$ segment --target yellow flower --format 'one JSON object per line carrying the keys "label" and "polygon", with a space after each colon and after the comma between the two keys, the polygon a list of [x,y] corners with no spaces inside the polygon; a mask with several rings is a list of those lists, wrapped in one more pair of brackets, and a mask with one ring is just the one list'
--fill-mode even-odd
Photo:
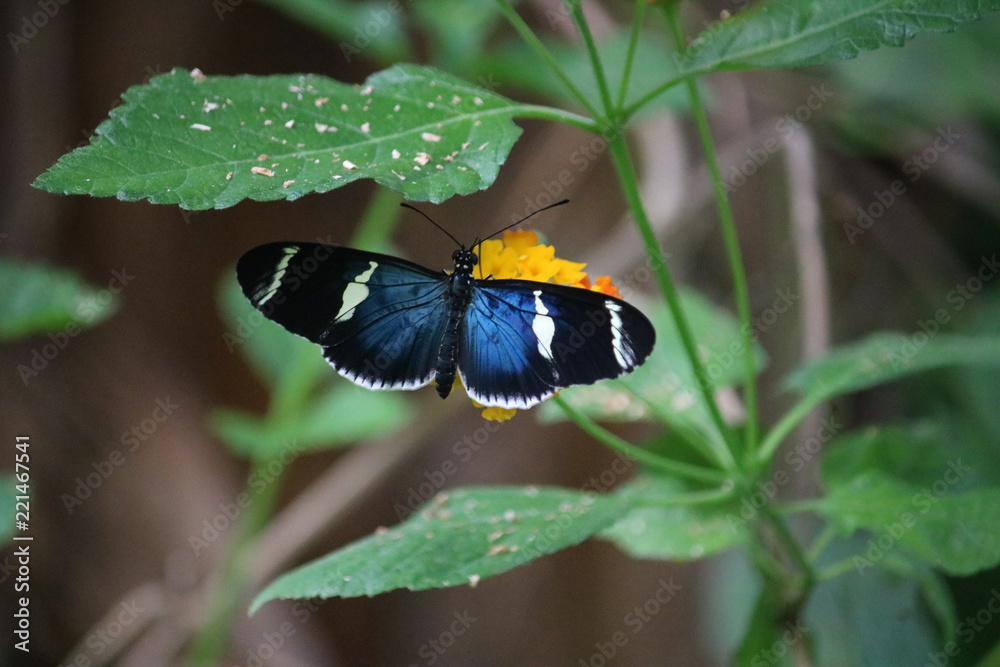
{"label": "yellow flower", "polygon": [[[577,263],[555,257],[554,246],[540,244],[537,233],[517,230],[504,232],[502,240],[485,240],[479,247],[479,266],[476,271],[476,277],[491,277],[495,279],[521,279],[575,286],[600,292],[620,298],[620,294],[609,277],[600,277],[593,286],[583,269],[586,265],[582,263]],[[482,414],[484,419],[500,422],[510,420],[517,410],[493,407],[486,407]],[[475,402],[476,407],[484,407]]]}

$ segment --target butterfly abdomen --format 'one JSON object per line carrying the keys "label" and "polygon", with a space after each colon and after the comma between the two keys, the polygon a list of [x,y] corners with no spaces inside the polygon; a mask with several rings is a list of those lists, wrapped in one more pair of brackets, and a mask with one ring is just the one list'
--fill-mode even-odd
{"label": "butterfly abdomen", "polygon": [[438,394],[443,398],[447,398],[453,386],[458,364],[460,329],[471,300],[473,280],[472,273],[473,267],[478,261],[476,255],[466,250],[455,252],[456,269],[449,279],[449,285],[447,294],[450,304],[445,330],[439,347],[435,375],[435,382]]}

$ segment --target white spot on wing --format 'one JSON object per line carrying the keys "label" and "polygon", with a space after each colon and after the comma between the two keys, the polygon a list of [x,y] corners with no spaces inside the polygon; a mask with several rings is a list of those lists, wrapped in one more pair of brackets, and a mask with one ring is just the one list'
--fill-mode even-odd
{"label": "white spot on wing", "polygon": [[554,321],[548,314],[549,312],[542,300],[542,294],[541,290],[534,290],[533,294],[535,298],[535,309],[536,313],[532,321],[532,329],[537,339],[537,348],[541,356],[550,361],[553,359],[552,354],[552,343],[555,331]]}
{"label": "white spot on wing", "polygon": [[283,249],[283,255],[279,260],[275,268],[271,282],[265,291],[263,296],[256,305],[258,308],[272,298],[277,291],[287,270],[288,265],[293,257],[299,252],[299,246],[289,246]]}
{"label": "white spot on wing", "polygon": [[616,361],[624,372],[634,366],[634,357],[631,350],[625,342],[622,337],[623,324],[620,315],[621,309],[620,305],[611,300],[605,301],[605,306],[609,314],[612,337],[612,346]]}
{"label": "white spot on wing", "polygon": [[371,261],[368,269],[359,274],[345,289],[342,298],[342,305],[334,320],[338,321],[350,319],[353,315],[355,308],[363,302],[369,296],[369,290],[366,284],[378,266],[377,262]]}

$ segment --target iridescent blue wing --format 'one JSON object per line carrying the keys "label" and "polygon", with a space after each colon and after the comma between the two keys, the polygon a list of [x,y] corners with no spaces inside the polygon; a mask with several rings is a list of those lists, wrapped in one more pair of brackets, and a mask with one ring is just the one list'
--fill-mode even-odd
{"label": "iridescent blue wing", "polygon": [[617,377],[636,368],[648,357],[655,343],[655,331],[651,323],[638,309],[619,299],[581,288],[520,280],[477,280],[474,284],[471,301],[463,323],[458,361],[459,372],[470,396],[483,405],[510,408],[528,408],[555,394],[561,388]]}
{"label": "iridescent blue wing", "polygon": [[431,383],[448,313],[448,276],[396,257],[340,247],[309,243],[268,243],[246,252],[237,263],[237,278],[245,295],[260,312],[290,331],[322,346],[325,358],[342,376],[368,389],[414,389]]}

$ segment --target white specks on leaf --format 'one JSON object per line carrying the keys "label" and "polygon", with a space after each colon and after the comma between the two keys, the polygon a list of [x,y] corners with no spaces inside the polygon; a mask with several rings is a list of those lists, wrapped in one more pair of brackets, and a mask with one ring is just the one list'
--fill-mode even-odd
{"label": "white specks on leaf", "polygon": [[349,110],[349,106],[346,104],[341,104],[340,109],[344,112],[348,112]]}
{"label": "white specks on leaf", "polygon": [[435,108],[435,103],[433,102],[428,102],[427,101],[426,106],[428,109],[432,109]]}
{"label": "white specks on leaf", "polygon": [[295,183],[295,179],[291,179],[283,182],[282,187],[286,189],[288,188]]}
{"label": "white specks on leaf", "polygon": [[295,124],[295,120],[293,119],[284,123],[284,127],[288,129],[292,129],[293,128]]}
{"label": "white specks on leaf", "polygon": [[488,145],[490,141],[487,141],[480,145],[477,150],[483,151]]}
{"label": "white specks on leaf", "polygon": [[273,120],[269,119],[266,119],[263,124],[266,126],[269,126],[273,124]]}
{"label": "white specks on leaf", "polygon": [[219,108],[219,103],[211,102],[206,99],[203,104],[203,111],[208,113]]}
{"label": "white specks on leaf", "polygon": [[484,102],[480,97],[477,96],[473,98],[473,101],[476,106],[481,106],[485,103]]}
{"label": "white specks on leaf", "polygon": [[190,73],[191,78],[196,82],[200,83],[204,82],[207,78],[199,68],[194,68]]}
{"label": "white specks on leaf", "polygon": [[460,104],[462,101],[461,97],[457,96],[459,95],[454,95],[452,98],[451,102],[452,106]]}
{"label": "white specks on leaf", "polygon": [[426,141],[431,142],[437,142],[441,141],[442,137],[438,135],[429,132],[425,132],[421,134],[421,138]]}
{"label": "white specks on leaf", "polygon": [[190,124],[190,129],[202,131],[209,131],[212,129],[210,126],[198,123]]}
{"label": "white specks on leaf", "polygon": [[259,161],[265,161],[269,159],[269,156],[266,154],[262,154],[257,157],[258,162]]}
{"label": "white specks on leaf", "polygon": [[229,171],[226,176],[225,179],[227,180],[231,180],[232,176],[233,178],[234,173],[233,171]]}
{"label": "white specks on leaf", "polygon": [[273,177],[275,175],[273,171],[265,167],[256,166],[251,168],[252,173],[269,177]]}
{"label": "white specks on leaf", "polygon": [[508,509],[503,514],[503,519],[508,522],[512,522],[516,520],[517,516],[516,512],[512,509]]}
{"label": "white specks on leaf", "polygon": [[394,104],[393,111],[395,112],[399,112],[401,108],[401,106],[400,104],[396,104],[395,106]]}
{"label": "white specks on leaf", "polygon": [[369,134],[371,129],[370,126],[370,122],[366,122],[362,124],[360,128],[361,132],[365,134]]}
{"label": "white specks on leaf", "polygon": [[406,177],[393,169],[390,169],[391,173],[392,173],[400,179],[398,180],[405,181]]}
{"label": "white specks on leaf", "polygon": [[314,126],[317,132],[323,133],[327,130],[329,126],[325,124],[316,122]]}
{"label": "white specks on leaf", "polygon": [[283,101],[280,106],[282,110],[287,110],[288,106],[289,107],[288,103]]}
{"label": "white specks on leaf", "polygon": [[349,170],[353,170],[359,168],[354,163],[348,160],[344,160],[342,164],[345,169]]}
{"label": "white specks on leaf", "polygon": [[470,587],[475,588],[480,580],[482,576],[475,574],[468,576]]}
{"label": "white specks on leaf", "polygon": [[424,152],[419,152],[421,153],[417,153],[413,160],[413,161],[418,163],[419,165],[424,166],[429,163],[431,159],[430,155]]}
{"label": "white specks on leaf", "polygon": [[359,92],[360,96],[365,96],[370,95],[373,91],[373,86],[369,85],[362,88]]}
{"label": "white specks on leaf", "polygon": [[391,154],[393,159],[398,159],[402,156],[401,155],[400,151],[393,149]]}
{"label": "white specks on leaf", "polygon": [[314,104],[317,108],[321,108],[329,101],[329,97],[321,97],[314,100]]}

